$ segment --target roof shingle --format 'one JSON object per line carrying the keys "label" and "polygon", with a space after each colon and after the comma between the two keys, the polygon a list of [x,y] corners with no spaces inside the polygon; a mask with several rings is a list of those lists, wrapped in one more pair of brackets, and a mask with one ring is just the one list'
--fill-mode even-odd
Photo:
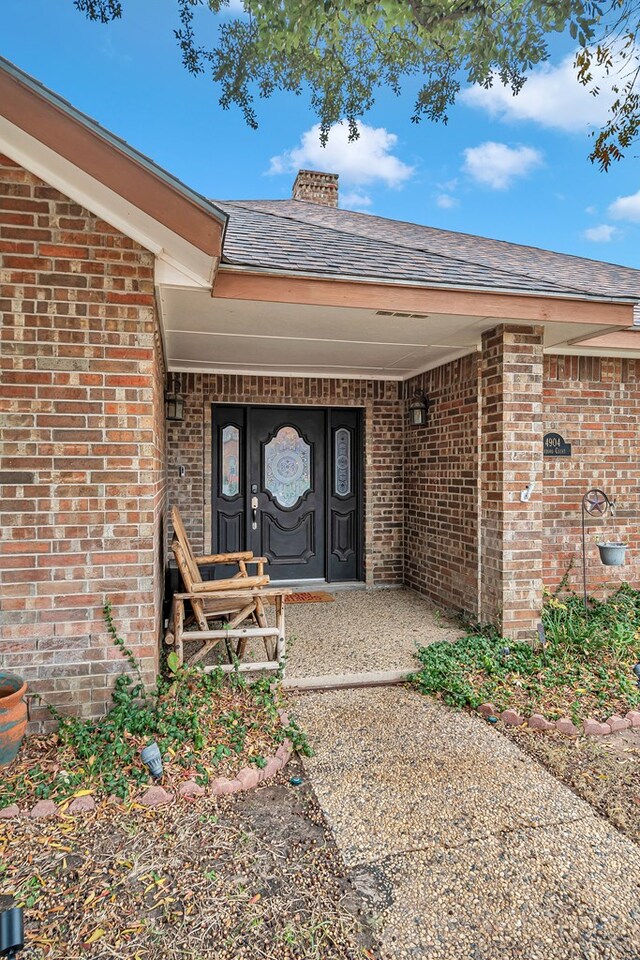
{"label": "roof shingle", "polygon": [[511,243],[463,234],[302,201],[257,200],[253,201],[215,201],[230,216],[223,252],[223,263],[315,274],[461,286],[476,289],[497,289],[594,298],[640,300],[640,270]]}

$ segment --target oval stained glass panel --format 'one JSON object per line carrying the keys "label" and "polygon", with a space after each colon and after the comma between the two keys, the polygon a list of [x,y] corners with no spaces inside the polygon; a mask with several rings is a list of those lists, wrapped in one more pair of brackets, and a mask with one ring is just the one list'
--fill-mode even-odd
{"label": "oval stained glass panel", "polygon": [[311,489],[311,447],[292,426],[283,426],[277,433],[264,447],[264,487],[281,507],[291,508]]}
{"label": "oval stained glass panel", "polygon": [[335,473],[334,482],[336,495],[341,496],[347,496],[351,494],[352,490],[351,461],[351,432],[345,428],[339,428],[335,434]]}
{"label": "oval stained glass panel", "polygon": [[230,498],[237,496],[240,491],[240,433],[239,428],[233,425],[226,425],[222,432],[222,478],[221,487],[223,496]]}

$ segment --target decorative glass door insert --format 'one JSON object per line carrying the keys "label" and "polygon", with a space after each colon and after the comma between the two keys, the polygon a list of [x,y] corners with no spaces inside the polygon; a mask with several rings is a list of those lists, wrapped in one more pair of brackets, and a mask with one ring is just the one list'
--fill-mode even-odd
{"label": "decorative glass door insert", "polygon": [[335,475],[334,482],[336,495],[343,497],[350,495],[352,491],[351,468],[351,433],[349,429],[345,428],[341,428],[335,431]]}
{"label": "decorative glass door insert", "polygon": [[240,488],[240,432],[237,426],[227,424],[222,431],[222,496],[232,498],[238,495]]}
{"label": "decorative glass door insert", "polygon": [[279,506],[288,509],[294,507],[311,488],[311,448],[294,427],[286,426],[280,428],[274,437],[264,447],[264,486]]}

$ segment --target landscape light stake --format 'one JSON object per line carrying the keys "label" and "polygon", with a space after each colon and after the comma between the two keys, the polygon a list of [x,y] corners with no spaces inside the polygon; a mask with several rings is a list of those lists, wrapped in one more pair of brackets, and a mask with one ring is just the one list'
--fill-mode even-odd
{"label": "landscape light stake", "polygon": [[146,766],[154,780],[158,780],[162,778],[163,772],[163,765],[160,750],[155,741],[148,745],[141,751],[140,756],[143,763]]}
{"label": "landscape light stake", "polygon": [[24,947],[24,933],[23,910],[21,907],[16,907],[0,913],[0,956],[9,958],[7,960],[14,960]]}
{"label": "landscape light stake", "polygon": [[538,639],[541,649],[543,661],[545,667],[547,663],[546,652],[546,647],[547,643],[544,625],[541,621],[537,626]]}

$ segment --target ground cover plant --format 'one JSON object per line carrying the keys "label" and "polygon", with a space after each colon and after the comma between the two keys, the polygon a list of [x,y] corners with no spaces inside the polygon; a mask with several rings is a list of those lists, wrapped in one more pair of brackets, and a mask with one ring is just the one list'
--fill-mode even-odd
{"label": "ground cover plant", "polygon": [[417,653],[422,668],[411,679],[422,693],[438,696],[448,705],[477,707],[484,702],[493,703],[498,712],[511,707],[526,715],[539,712],[550,720],[568,716],[576,723],[590,717],[603,720],[612,714],[625,712],[640,705],[640,691],[632,668],[640,659],[640,591],[624,584],[604,601],[590,599],[587,611],[581,598],[573,593],[547,595],[541,617],[545,630],[545,647],[507,641],[494,630],[470,629],[464,637],[453,643],[443,642],[420,648]]}
{"label": "ground cover plant", "polygon": [[190,778],[202,785],[219,776],[233,776],[241,767],[252,764],[260,768],[286,738],[302,753],[309,750],[305,736],[291,718],[283,725],[278,711],[282,705],[279,684],[266,676],[249,683],[241,674],[181,669],[170,655],[167,670],[150,692],[145,689],[137,659],[117,632],[109,603],[104,610],[107,627],[128,668],[115,680],[112,707],[104,717],[95,720],[63,715],[51,709],[59,724],[57,732],[47,736],[26,738],[16,760],[2,772],[0,783],[0,808],[15,802],[48,798],[60,803],[84,793],[128,799],[150,782],[148,772],[140,758],[140,749],[155,740],[164,760],[163,786],[173,787]]}

